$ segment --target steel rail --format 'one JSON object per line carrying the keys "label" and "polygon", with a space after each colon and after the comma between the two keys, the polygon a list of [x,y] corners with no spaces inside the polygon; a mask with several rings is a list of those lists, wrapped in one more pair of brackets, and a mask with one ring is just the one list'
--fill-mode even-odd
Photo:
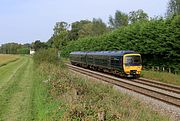
{"label": "steel rail", "polygon": [[141,83],[141,82],[147,84],[147,85],[158,86],[156,87],[162,88],[168,91],[174,92],[175,93],[180,94],[180,86],[178,86],[174,85],[161,82],[155,81],[156,80],[151,80],[143,78],[138,78],[140,79],[136,79]]}

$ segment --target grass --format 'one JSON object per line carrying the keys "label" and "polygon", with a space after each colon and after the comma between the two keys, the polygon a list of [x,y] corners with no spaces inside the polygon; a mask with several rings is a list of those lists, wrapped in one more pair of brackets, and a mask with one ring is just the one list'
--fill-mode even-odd
{"label": "grass", "polygon": [[0,66],[2,66],[14,61],[18,59],[20,57],[16,55],[14,55],[0,54]]}
{"label": "grass", "polygon": [[149,71],[143,70],[142,73],[142,77],[155,80],[160,81],[166,83],[177,85],[179,85],[180,87],[180,75],[176,75],[171,73],[163,72]]}
{"label": "grass", "polygon": [[52,97],[49,93],[49,89],[47,84],[43,82],[43,81],[48,77],[44,75],[40,75],[40,70],[37,69],[36,65],[33,64],[33,61],[31,57],[27,56],[20,56],[18,60],[7,64],[3,66],[0,67],[0,121],[15,121],[13,120],[20,121],[18,120],[27,121],[45,121],[43,120],[51,121],[53,118],[54,113],[52,112],[56,109],[59,109],[59,105],[60,101],[52,98]]}
{"label": "grass", "polygon": [[[32,82],[31,80],[32,76],[31,71],[32,73],[32,59],[25,57],[24,57],[20,59],[22,60],[21,61],[15,62],[14,61],[15,65],[11,64],[16,68],[14,72],[15,73],[8,74],[9,77],[3,78],[6,80],[4,84],[2,86],[1,84],[0,101],[0,109],[1,107],[0,115],[0,119],[3,120],[11,121],[12,120],[26,120],[30,118],[32,116],[30,115],[29,115],[31,111],[31,98]],[[6,66],[2,68],[5,70],[8,70],[4,72],[6,73],[9,73],[9,66]],[[8,80],[5,79],[8,78]],[[3,76],[5,75],[0,75]]]}
{"label": "grass", "polygon": [[[42,94],[48,93],[42,89],[46,89],[46,87],[41,85],[39,87],[39,81],[40,83],[42,79],[38,77],[40,76],[36,73],[32,58],[31,58],[27,56],[21,56],[19,60],[15,61],[16,62],[8,63],[7,65],[0,67],[0,78],[0,121],[5,121],[3,120],[9,121],[20,120],[25,121],[29,121],[34,120],[39,121],[38,119],[36,120],[37,115],[36,112],[39,113],[37,114],[42,113],[41,109],[38,105],[34,105],[37,103],[41,105],[43,105],[42,101],[46,101],[44,96],[38,95],[39,94],[44,93]],[[35,101],[39,101],[40,102],[35,102]],[[37,109],[38,106],[38,111]]]}
{"label": "grass", "polygon": [[40,70],[36,70],[33,72],[37,74],[35,78],[34,76],[34,81],[37,83],[34,83],[33,87],[33,95],[32,102],[33,106],[32,115],[33,115],[32,120],[39,121],[53,121],[54,112],[59,109],[59,105],[60,101],[56,99],[53,98],[50,94],[48,88],[49,90],[49,86],[48,83],[46,83],[47,76],[45,75],[41,75]]}

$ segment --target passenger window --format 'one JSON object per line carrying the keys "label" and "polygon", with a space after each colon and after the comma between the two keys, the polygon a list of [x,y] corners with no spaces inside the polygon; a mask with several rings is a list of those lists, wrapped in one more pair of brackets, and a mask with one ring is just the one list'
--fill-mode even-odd
{"label": "passenger window", "polygon": [[111,65],[116,66],[120,66],[120,57],[115,57],[111,58]]}

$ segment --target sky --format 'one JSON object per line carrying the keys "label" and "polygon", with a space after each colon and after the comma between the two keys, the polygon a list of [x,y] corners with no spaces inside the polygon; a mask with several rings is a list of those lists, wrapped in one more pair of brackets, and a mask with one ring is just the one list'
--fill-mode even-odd
{"label": "sky", "polygon": [[134,10],[143,9],[151,17],[160,16],[164,16],[166,12],[167,8],[167,4],[169,0],[112,0],[0,0],[0,44],[11,42],[24,43],[30,43],[36,40],[46,41],[50,38],[53,33],[53,28],[56,22],[64,21],[70,23],[77,21],[86,19],[91,20],[94,18],[100,18],[106,23],[108,23],[108,19],[110,15],[114,16],[116,10],[119,10],[123,12],[128,13]]}

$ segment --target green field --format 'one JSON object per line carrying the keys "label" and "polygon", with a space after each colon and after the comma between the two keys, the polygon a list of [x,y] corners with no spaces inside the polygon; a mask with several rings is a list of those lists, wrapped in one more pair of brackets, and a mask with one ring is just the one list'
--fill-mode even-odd
{"label": "green field", "polygon": [[[44,85],[43,80],[45,76],[40,76],[34,65],[33,59],[31,57],[25,56],[19,56],[19,60],[9,62],[5,65],[0,67],[0,121],[33,121],[31,120],[39,121],[43,121],[47,119],[46,117],[47,111],[48,113],[50,106],[56,104],[52,102],[52,103],[48,102],[48,99],[52,96],[48,96],[47,87],[48,86]],[[4,56],[0,56],[0,58],[4,58]],[[11,57],[12,58],[15,56]]]}
{"label": "green field", "polygon": [[56,121],[73,120],[75,121],[86,120],[90,121],[99,119],[97,117],[98,113],[103,111],[107,113],[105,116],[107,120],[146,120],[154,121],[155,120],[169,120],[169,118],[165,116],[161,116],[159,113],[154,111],[147,106],[136,99],[127,95],[119,93],[118,91],[113,90],[113,87],[100,83],[79,77],[68,72],[67,68],[62,65],[58,66],[52,64],[46,63],[40,64],[39,66],[35,65],[32,58],[27,56],[20,56],[18,60],[9,63],[5,65],[0,67],[0,121]]}
{"label": "green field", "polygon": [[33,65],[32,67],[33,62],[31,58],[23,57],[22,56],[19,60],[12,62],[0,68],[0,93],[0,119],[3,120],[10,120],[8,121],[15,120],[26,120],[31,118],[31,112],[32,106],[31,104],[33,79],[32,80],[33,74]]}

